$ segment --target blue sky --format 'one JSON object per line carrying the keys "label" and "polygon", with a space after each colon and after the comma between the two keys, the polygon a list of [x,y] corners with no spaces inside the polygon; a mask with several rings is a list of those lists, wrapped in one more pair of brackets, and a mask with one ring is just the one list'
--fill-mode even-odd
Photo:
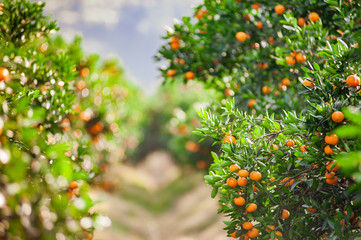
{"label": "blue sky", "polygon": [[193,14],[192,8],[201,2],[201,0],[46,0],[46,13],[51,14],[61,28],[60,33],[64,35],[66,39],[71,40],[75,35],[79,35],[83,37],[83,45],[85,50],[90,53],[97,53],[104,57],[112,56],[118,57],[125,69],[127,77],[139,85],[149,94],[153,93],[162,80],[159,77],[159,73],[156,68],[161,66],[153,61],[153,57],[162,43],[161,36],[165,34],[165,26],[172,26],[174,18],[180,18],[185,15],[189,15]]}

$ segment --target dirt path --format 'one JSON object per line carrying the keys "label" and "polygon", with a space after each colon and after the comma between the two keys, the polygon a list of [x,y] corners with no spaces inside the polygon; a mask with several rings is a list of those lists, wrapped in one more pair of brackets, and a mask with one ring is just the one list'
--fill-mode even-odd
{"label": "dirt path", "polygon": [[121,183],[120,189],[112,193],[108,193],[98,188],[92,191],[93,200],[103,200],[96,206],[95,210],[110,217],[112,221],[112,227],[102,230],[96,230],[94,240],[101,240],[204,240],[223,240],[227,238],[223,229],[224,225],[220,217],[216,215],[217,205],[217,200],[210,198],[211,189],[205,184],[201,173],[184,174],[173,162],[172,158],[167,153],[159,151],[148,156],[143,163],[135,168],[121,165],[113,168],[109,176],[112,180]]}

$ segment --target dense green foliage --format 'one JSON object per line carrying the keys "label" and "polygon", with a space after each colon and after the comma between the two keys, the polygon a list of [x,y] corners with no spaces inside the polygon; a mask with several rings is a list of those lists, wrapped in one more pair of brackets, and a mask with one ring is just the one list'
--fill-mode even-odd
{"label": "dense green foliage", "polygon": [[54,38],[50,35],[58,30],[56,23],[43,16],[44,3],[33,3],[23,0],[3,0],[0,6],[0,104],[0,173],[0,239],[91,239],[94,228],[107,226],[111,223],[107,217],[95,215],[91,209],[95,202],[89,197],[89,184],[102,182],[109,164],[117,163],[123,159],[126,151],[136,146],[143,134],[135,128],[142,119],[140,90],[126,80],[118,63],[113,60],[107,60],[101,63],[96,55],[85,56],[81,48],[81,42],[78,37],[70,45],[59,37]]}
{"label": "dense green foliage", "polygon": [[[194,77],[185,72],[195,72],[194,80],[205,82],[207,86],[224,92],[227,97],[234,95],[233,100],[220,100],[218,109],[201,111],[202,127],[195,131],[197,135],[210,137],[223,144],[220,155],[213,154],[214,160],[205,179],[213,188],[212,196],[220,195],[218,212],[230,217],[226,230],[234,238],[285,239],[348,239],[360,235],[360,162],[357,157],[360,151],[360,140],[355,135],[359,122],[353,112],[360,107],[360,52],[358,48],[361,38],[360,3],[356,1],[257,1],[224,0],[220,1],[206,1],[195,9],[195,18],[186,17],[164,36],[170,41],[161,48],[157,60],[167,60],[168,68],[162,70],[168,81],[178,80],[189,81]],[[255,172],[249,176],[239,169]],[[257,204],[257,208],[254,212],[248,207]],[[249,105],[251,98],[257,101]],[[260,173],[261,179],[254,177]],[[184,59],[181,65],[179,59]],[[349,120],[355,123],[349,125]]]}

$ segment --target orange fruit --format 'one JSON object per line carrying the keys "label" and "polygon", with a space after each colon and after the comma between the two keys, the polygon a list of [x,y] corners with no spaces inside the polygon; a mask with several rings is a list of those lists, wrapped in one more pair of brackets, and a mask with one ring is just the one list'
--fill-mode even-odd
{"label": "orange fruit", "polygon": [[331,170],[331,167],[335,161],[333,161],[329,163],[326,168],[328,171],[336,172],[337,171],[340,169],[340,165],[338,164],[336,164]]}
{"label": "orange fruit", "polygon": [[68,191],[67,194],[68,198],[73,198],[71,197],[75,196],[75,193],[71,192],[73,191]]}
{"label": "orange fruit", "polygon": [[305,25],[306,20],[304,18],[300,17],[299,19],[298,17],[298,24],[301,28],[302,27]]}
{"label": "orange fruit", "polygon": [[171,37],[170,39],[170,43],[179,43],[179,38],[175,37]]}
{"label": "orange fruit", "polygon": [[260,44],[258,43],[252,43],[251,46],[252,49],[259,49],[260,48]]}
{"label": "orange fruit", "polygon": [[277,151],[278,149],[278,147],[277,146],[273,144],[273,151]]}
{"label": "orange fruit", "polygon": [[245,199],[242,197],[238,197],[234,198],[234,203],[239,206],[243,206],[245,203]]}
{"label": "orange fruit", "polygon": [[319,20],[319,15],[317,13],[313,12],[311,12],[308,17],[308,18],[311,22],[315,22]]}
{"label": "orange fruit", "polygon": [[250,174],[250,178],[255,181],[259,181],[262,177],[262,174],[260,172],[256,171],[252,171]]}
{"label": "orange fruit", "polygon": [[248,230],[252,229],[253,228],[253,224],[250,222],[244,222],[242,225],[243,229]]}
{"label": "orange fruit", "polygon": [[274,38],[273,37],[269,37],[268,40],[268,41],[270,44],[274,44]]}
{"label": "orange fruit", "polygon": [[332,134],[328,136],[325,136],[325,142],[330,145],[336,145],[339,141],[339,139],[337,135],[336,134]]}
{"label": "orange fruit", "polygon": [[263,29],[263,25],[261,21],[259,21],[256,23],[256,27],[259,29]]}
{"label": "orange fruit", "polygon": [[174,69],[170,69],[168,70],[166,75],[168,76],[166,77],[171,77],[175,75],[176,71]]}
{"label": "orange fruit", "polygon": [[0,70],[0,81],[4,81],[9,79],[10,75],[8,69],[3,67],[1,67]]}
{"label": "orange fruit", "polygon": [[331,179],[326,179],[326,182],[331,185],[333,185],[337,183],[338,182],[338,178],[336,177],[335,177]]}
{"label": "orange fruit", "polygon": [[61,120],[60,125],[61,129],[65,131],[69,131],[71,130],[71,126],[70,121],[68,118],[65,118]]}
{"label": "orange fruit", "polygon": [[275,234],[275,235],[283,237],[283,235],[280,231],[276,231]]}
{"label": "orange fruit", "polygon": [[258,3],[255,3],[251,5],[252,8],[257,10],[258,8],[259,10],[260,6]]}
{"label": "orange fruit", "polygon": [[300,63],[304,62],[306,59],[307,58],[300,53],[297,53],[296,56],[296,61]]}
{"label": "orange fruit", "polygon": [[241,239],[245,240],[249,240],[249,239],[248,235],[243,235],[242,234]]}
{"label": "orange fruit", "polygon": [[254,107],[252,106],[258,102],[254,99],[250,99],[248,103],[248,107],[250,108]]}
{"label": "orange fruit", "polygon": [[179,43],[173,42],[172,42],[170,46],[171,46],[171,49],[175,50],[179,49]]}
{"label": "orange fruit", "polygon": [[254,184],[253,186],[253,190],[254,192],[258,192],[259,190]]}
{"label": "orange fruit", "polygon": [[230,234],[231,237],[236,238],[237,238],[236,233],[237,235],[237,230]]}
{"label": "orange fruit", "polygon": [[286,145],[289,147],[293,147],[294,145],[294,141],[292,140],[287,140]]}
{"label": "orange fruit", "polygon": [[257,210],[257,205],[253,203],[251,203],[247,208],[246,206],[246,211],[249,212],[253,212]]}
{"label": "orange fruit", "polygon": [[304,80],[303,84],[306,86],[313,88],[314,86],[314,85],[310,80],[306,79],[307,80]]}
{"label": "orange fruit", "polygon": [[262,93],[265,94],[269,94],[271,92],[271,88],[267,86],[263,86],[262,89]]}
{"label": "orange fruit", "polygon": [[248,231],[247,235],[249,236],[247,237],[253,238],[257,237],[259,234],[259,230],[255,228],[253,228],[249,231]]}
{"label": "orange fruit", "polygon": [[196,143],[191,141],[187,141],[185,145],[186,150],[192,152],[197,152],[201,149],[200,148],[199,144]]}
{"label": "orange fruit", "polygon": [[244,14],[244,19],[248,21],[250,21],[250,16],[251,15],[247,14],[245,16]]}
{"label": "orange fruit", "polygon": [[346,82],[348,85],[353,86],[355,87],[360,85],[360,78],[356,75],[351,75],[347,77]]}
{"label": "orange fruit", "polygon": [[332,121],[338,123],[342,122],[344,119],[344,114],[340,111],[335,111],[331,116]]}
{"label": "orange fruit", "polygon": [[307,211],[311,213],[316,213],[318,210],[315,208],[307,207],[309,208],[306,208]]}
{"label": "orange fruit", "polygon": [[189,71],[185,73],[185,77],[187,80],[191,80],[195,78],[195,74],[193,72]]}
{"label": "orange fruit", "polygon": [[326,179],[333,179],[335,175],[335,172],[331,172],[333,171],[329,172],[326,172],[325,175]]}
{"label": "orange fruit", "polygon": [[90,72],[89,68],[85,67],[84,67],[80,69],[80,76],[83,78],[85,78],[89,76]]}
{"label": "orange fruit", "polygon": [[93,235],[89,233],[85,232],[82,233],[86,239],[87,240],[92,240],[93,239]]}
{"label": "orange fruit", "polygon": [[287,177],[283,179],[282,182],[282,184],[283,182],[285,186],[290,186],[294,183],[294,179],[292,178],[293,179],[289,180],[291,178]]}
{"label": "orange fruit", "polygon": [[300,151],[304,153],[308,151],[307,150],[308,146],[304,145],[303,145],[300,147]]}
{"label": "orange fruit", "polygon": [[76,89],[80,91],[86,88],[86,82],[84,80],[80,80],[76,82]]}
{"label": "orange fruit", "polygon": [[248,38],[248,34],[247,34],[243,32],[237,32],[235,36],[236,37],[238,41],[243,42]]}
{"label": "orange fruit", "polygon": [[[354,212],[352,212],[350,218],[350,219],[354,218]],[[347,215],[347,211],[344,211],[345,215]]]}
{"label": "orange fruit", "polygon": [[333,151],[329,145],[327,145],[324,149],[325,154],[329,155],[333,155]]}
{"label": "orange fruit", "polygon": [[231,135],[227,135],[224,139],[223,141],[225,144],[229,143],[233,142],[232,143],[236,144],[236,138],[235,137]]}
{"label": "orange fruit", "polygon": [[198,169],[202,169],[201,170],[206,168],[207,166],[207,162],[203,160],[199,160],[196,164],[196,166]]}
{"label": "orange fruit", "polygon": [[237,165],[233,164],[230,166],[230,172],[233,172],[238,170],[239,168]]}
{"label": "orange fruit", "polygon": [[241,186],[246,186],[248,182],[246,178],[240,177],[237,181],[238,185]]}
{"label": "orange fruit", "polygon": [[287,209],[283,209],[281,217],[282,219],[286,219],[289,218],[290,214],[288,210]]}
{"label": "orange fruit", "polygon": [[237,180],[233,178],[228,178],[227,181],[227,185],[230,187],[236,187],[237,185]]}
{"label": "orange fruit", "polygon": [[103,123],[99,121],[99,122],[96,123],[89,128],[89,130],[90,134],[95,135],[99,134],[102,130],[103,132],[104,126],[104,124]]}
{"label": "orange fruit", "polygon": [[281,85],[285,86],[289,86],[290,84],[290,80],[286,78],[283,78],[281,81]]}
{"label": "orange fruit", "polygon": [[74,189],[78,187],[78,183],[76,181],[72,181],[71,183],[70,181],[69,188],[70,189]]}
{"label": "orange fruit", "polygon": [[287,64],[292,65],[294,65],[296,62],[295,58],[291,56],[287,56],[286,59]]}
{"label": "orange fruit", "polygon": [[283,5],[280,4],[276,5],[275,10],[275,11],[278,15],[282,15],[285,11],[285,7]]}
{"label": "orange fruit", "polygon": [[187,128],[188,128],[186,124],[181,124],[178,128],[178,132],[182,134],[185,134],[187,132]]}
{"label": "orange fruit", "polygon": [[226,88],[224,92],[226,97],[232,96],[236,93],[234,91],[228,88],[227,89]]}
{"label": "orange fruit", "polygon": [[274,230],[275,230],[275,226],[273,225],[267,225],[266,231],[269,233]]}
{"label": "orange fruit", "polygon": [[270,178],[270,183],[274,182],[275,180],[275,178],[273,177]]}
{"label": "orange fruit", "polygon": [[198,20],[199,20],[203,18],[203,16],[207,11],[203,9],[201,9],[197,12],[196,17]]}
{"label": "orange fruit", "polygon": [[249,173],[247,170],[241,169],[240,171],[239,169],[238,175],[241,177],[245,177],[243,178],[248,177]]}

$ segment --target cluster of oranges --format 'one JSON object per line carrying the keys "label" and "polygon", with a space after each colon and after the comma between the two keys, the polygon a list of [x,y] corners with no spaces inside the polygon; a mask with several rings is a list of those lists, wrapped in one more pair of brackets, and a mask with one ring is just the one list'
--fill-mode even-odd
{"label": "cluster of oranges", "polygon": [[291,66],[295,64],[296,62],[300,63],[304,63],[302,62],[306,61],[306,57],[300,52],[296,52],[294,51],[290,53],[290,56],[287,56],[286,59],[287,64],[291,65]]}
{"label": "cluster of oranges", "polygon": [[[244,169],[240,169],[238,166],[233,164],[234,165],[231,165],[229,169],[231,173],[237,172],[237,173],[239,177],[236,181],[236,179],[232,177],[228,178],[226,182],[229,187],[234,188],[238,186],[241,187],[246,187],[248,183],[247,177],[248,179],[248,177],[253,181],[259,181],[263,178],[261,173],[257,171],[252,171],[250,174],[249,171]],[[243,236],[245,239],[258,237],[257,236],[259,235],[259,231],[258,229],[253,227],[253,223],[249,222],[245,222],[241,225],[244,230],[248,230],[246,234],[246,235]],[[239,196],[234,198],[234,204],[238,206],[244,206],[246,203],[245,197]],[[246,205],[245,210],[245,214],[250,213],[251,213],[257,210],[257,206],[255,203],[251,203]],[[238,238],[237,233],[237,231],[234,232],[230,234],[233,238]],[[242,188],[240,193],[243,191]],[[255,187],[254,190],[256,190]]]}
{"label": "cluster of oranges", "polygon": [[179,40],[180,39],[176,37],[172,37],[170,40],[170,45],[171,49],[175,50],[179,49],[180,44]]}
{"label": "cluster of oranges", "polygon": [[[250,174],[249,171],[244,169],[240,169],[237,165],[233,164],[229,168],[230,173],[235,173],[238,175],[238,179],[233,177],[229,177],[226,182],[229,187],[234,188],[239,188],[239,196],[234,197],[233,202],[239,209],[239,211],[245,210],[244,213],[245,215],[256,211],[258,207],[256,203],[252,203],[246,204],[246,200],[243,194],[244,190],[248,184],[248,176],[251,181],[257,182],[262,179],[262,174],[257,171],[252,171]],[[244,221],[239,230],[236,230],[230,234],[231,237],[236,238],[242,237],[242,239],[256,238],[260,232],[254,225],[258,225],[257,221]],[[267,229],[264,229],[269,233],[274,230],[275,236],[283,236],[282,232],[278,231],[275,231],[276,229],[274,225],[267,225]],[[283,209],[280,218],[283,220],[290,218],[290,213],[287,209]],[[253,191],[258,193],[258,190],[253,184]],[[247,231],[242,231],[242,229],[245,230]],[[239,235],[244,233],[244,235]]]}

